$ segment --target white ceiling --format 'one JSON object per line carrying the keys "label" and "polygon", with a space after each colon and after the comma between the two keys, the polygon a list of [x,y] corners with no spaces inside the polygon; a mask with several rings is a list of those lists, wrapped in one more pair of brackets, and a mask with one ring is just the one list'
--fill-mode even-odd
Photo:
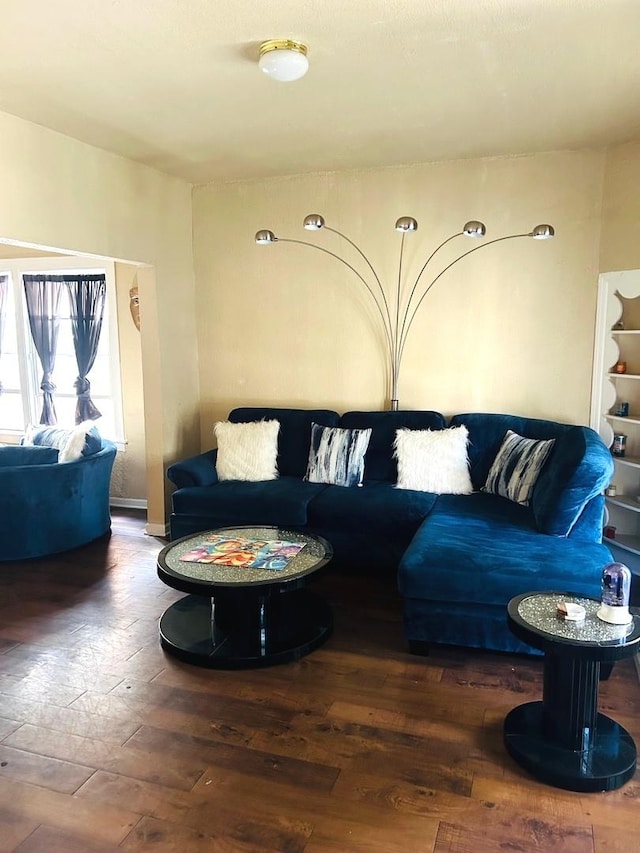
{"label": "white ceiling", "polygon": [[[0,35],[0,109],[196,183],[211,181],[606,145],[640,137],[640,0],[275,0],[2,0]],[[257,47],[265,39],[290,37],[309,44],[310,72],[301,81],[283,84],[268,79],[257,68]]]}

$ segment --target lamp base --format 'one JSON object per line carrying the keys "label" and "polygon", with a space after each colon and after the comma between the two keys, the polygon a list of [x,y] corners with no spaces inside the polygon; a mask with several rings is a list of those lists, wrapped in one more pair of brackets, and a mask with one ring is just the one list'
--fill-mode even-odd
{"label": "lamp base", "polygon": [[630,623],[633,618],[627,606],[613,606],[602,603],[596,614],[601,620],[614,625],[622,625]]}

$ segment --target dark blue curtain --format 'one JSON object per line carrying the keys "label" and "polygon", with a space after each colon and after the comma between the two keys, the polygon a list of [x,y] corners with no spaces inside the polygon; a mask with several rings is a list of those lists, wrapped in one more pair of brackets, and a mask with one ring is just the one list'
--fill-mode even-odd
{"label": "dark blue curtain", "polygon": [[90,383],[87,377],[94,363],[98,348],[103,320],[106,295],[106,279],[103,275],[92,275],[63,276],[69,292],[73,338],[79,377],[75,381],[77,400],[75,420],[77,424],[87,420],[96,420],[102,415],[90,398]]}
{"label": "dark blue curtain", "polygon": [[59,324],[59,302],[64,280],[59,276],[23,275],[23,279],[30,330],[43,370],[43,375],[40,387],[43,392],[43,406],[40,423],[50,425],[56,424],[57,420],[53,398],[56,387],[52,379],[55,362]]}
{"label": "dark blue curtain", "polygon": [[[2,351],[2,345],[4,321],[5,306],[8,287],[8,275],[0,275],[0,356]],[[0,395],[3,389],[2,383],[0,380]]]}

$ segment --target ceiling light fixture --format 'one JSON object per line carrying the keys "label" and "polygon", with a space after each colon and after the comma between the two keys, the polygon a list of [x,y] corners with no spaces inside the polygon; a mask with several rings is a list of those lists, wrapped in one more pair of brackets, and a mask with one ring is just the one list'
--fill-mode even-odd
{"label": "ceiling light fixture", "polygon": [[307,45],[296,41],[285,39],[272,39],[262,43],[259,48],[259,67],[268,77],[281,82],[290,82],[301,78],[307,73],[309,66],[307,55],[308,49]]}

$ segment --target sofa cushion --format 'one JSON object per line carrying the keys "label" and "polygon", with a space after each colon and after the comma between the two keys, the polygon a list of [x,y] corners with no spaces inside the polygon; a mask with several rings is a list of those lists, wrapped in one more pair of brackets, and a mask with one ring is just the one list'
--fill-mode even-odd
{"label": "sofa cushion", "polygon": [[309,501],[328,487],[318,484],[313,484],[294,477],[280,477],[276,480],[252,482],[231,480],[208,486],[197,486],[182,488],[172,494],[173,513],[212,518],[212,528],[225,525],[262,524],[285,526],[302,526],[307,524],[307,508]]}
{"label": "sofa cushion", "polygon": [[345,531],[356,530],[360,532],[369,531],[372,536],[387,537],[395,537],[415,530],[429,513],[438,497],[431,493],[409,490],[397,490],[392,483],[365,483],[362,489],[346,489],[335,486],[328,486],[311,501],[308,510],[308,522],[310,527],[326,530],[332,528]]}
{"label": "sofa cushion", "polygon": [[309,482],[330,484],[346,487],[361,486],[363,481],[365,456],[371,433],[371,429],[347,429],[336,427],[324,427],[314,423],[312,426],[308,465],[305,478]]}
{"label": "sofa cushion", "polygon": [[218,452],[216,462],[216,472],[219,480],[263,481],[276,479],[278,475],[277,463],[279,423],[276,419],[246,423],[234,423],[227,421],[217,422],[213,427],[218,446]]}
{"label": "sofa cushion", "polygon": [[0,467],[31,466],[31,465],[54,464],[58,462],[58,450],[54,447],[22,445],[10,445],[0,447]]}
{"label": "sofa cushion", "polygon": [[444,602],[472,602],[477,605],[505,605],[513,596],[529,591],[538,591],[553,588],[587,596],[598,596],[602,568],[610,559],[608,549],[600,544],[550,536],[538,532],[530,509],[492,495],[477,493],[470,496],[442,496],[414,537],[401,560],[398,578],[401,594],[406,597]]}
{"label": "sofa cushion", "polygon": [[470,494],[473,490],[468,468],[468,458],[467,454],[468,432],[464,425],[441,430],[397,430],[394,451],[398,466],[397,489],[413,489],[435,493]]}
{"label": "sofa cushion", "polygon": [[306,472],[311,438],[311,426],[314,422],[324,426],[338,426],[339,415],[334,411],[317,409],[296,409],[265,407],[243,407],[232,410],[229,415],[228,420],[235,423],[263,420],[278,420],[280,424],[278,439],[278,470],[281,476],[294,476],[302,478]]}
{"label": "sofa cushion", "polygon": [[525,438],[508,429],[491,467],[483,488],[485,492],[501,496],[528,507],[536,482],[556,439],[542,440]]}
{"label": "sofa cushion", "polygon": [[442,429],[445,425],[444,415],[434,411],[422,411],[401,410],[397,411],[350,411],[341,416],[339,425],[344,428],[373,429],[365,458],[364,481],[382,481],[397,483],[397,465],[393,453],[393,447],[397,429]]}

